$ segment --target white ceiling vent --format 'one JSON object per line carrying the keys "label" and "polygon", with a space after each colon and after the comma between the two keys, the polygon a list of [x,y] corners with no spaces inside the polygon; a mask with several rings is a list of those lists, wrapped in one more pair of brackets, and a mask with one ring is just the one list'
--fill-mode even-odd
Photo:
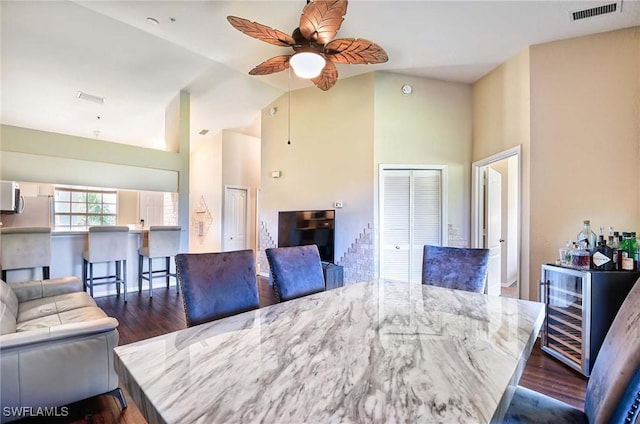
{"label": "white ceiling vent", "polygon": [[99,104],[103,104],[105,100],[105,98],[90,94],[84,92],[78,91],[76,95],[77,99],[93,102]]}
{"label": "white ceiling vent", "polygon": [[612,2],[591,8],[573,11],[570,12],[570,16],[572,21],[576,21],[601,15],[616,12],[622,12],[622,1],[615,1],[617,2]]}

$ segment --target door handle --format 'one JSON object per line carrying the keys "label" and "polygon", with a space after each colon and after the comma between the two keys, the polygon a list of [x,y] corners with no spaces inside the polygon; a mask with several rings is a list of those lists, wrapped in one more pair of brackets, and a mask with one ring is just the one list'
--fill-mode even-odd
{"label": "door handle", "polygon": [[396,251],[397,250],[400,250],[400,246],[395,246]]}

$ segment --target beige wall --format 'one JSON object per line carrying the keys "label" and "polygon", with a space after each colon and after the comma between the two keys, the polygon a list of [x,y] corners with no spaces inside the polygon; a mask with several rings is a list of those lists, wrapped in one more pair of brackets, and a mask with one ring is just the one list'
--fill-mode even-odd
{"label": "beige wall", "polygon": [[[336,211],[335,258],[337,262],[366,226],[372,222],[373,188],[373,74],[369,74],[341,80],[331,90],[324,92],[314,87],[291,92],[291,145],[288,144],[288,94],[284,95],[275,102],[264,109],[262,116],[262,161],[260,207],[260,219],[265,227],[263,239],[269,236],[277,245],[278,211],[333,209],[334,201],[342,201],[345,207]],[[271,178],[271,172],[278,170],[282,173],[281,178]],[[277,107],[277,112],[273,117],[268,113],[271,107]]]}
{"label": "beige wall", "polygon": [[539,264],[555,260],[557,249],[565,245],[566,240],[575,239],[584,219],[590,219],[596,234],[599,226],[612,227],[621,231],[638,231],[640,226],[640,55],[640,27],[566,40],[531,47],[531,281],[540,276]]}
{"label": "beige wall", "polygon": [[[288,145],[288,95],[284,96],[264,110],[262,132],[262,186],[260,204],[260,218],[268,231],[260,236],[277,243],[277,211],[283,210],[332,209],[334,201],[342,201],[345,208],[336,210],[336,262],[343,262],[346,271],[352,261],[371,267],[370,261],[377,261],[372,240],[376,234],[378,164],[448,165],[449,221],[469,242],[469,214],[471,147],[471,86],[386,73],[376,73],[341,80],[332,90],[325,92],[313,88],[291,92],[291,145]],[[400,89],[403,83],[410,83],[414,89],[412,96],[403,96]],[[282,178],[271,178],[271,171],[282,171]],[[272,106],[277,108],[277,114],[272,116],[268,113]]]}
{"label": "beige wall", "polygon": [[474,85],[474,138],[473,161],[479,160],[518,144],[522,144],[522,220],[521,295],[534,299],[538,298],[537,287],[541,264],[555,260],[558,248],[564,245],[567,239],[575,239],[584,219],[590,219],[595,228],[602,226],[631,231],[640,229],[640,193],[638,189],[640,157],[640,28],[629,29],[533,46],[501,65]]}
{"label": "beige wall", "polygon": [[[471,86],[467,84],[454,83],[382,72],[376,72],[375,77],[375,116],[374,120],[375,136],[374,158],[375,180],[375,198],[377,203],[378,189],[378,164],[447,165],[448,191],[448,224],[469,243],[470,219],[470,191],[471,179],[470,172],[472,145],[472,95]],[[402,94],[401,88],[405,84],[412,85],[413,91],[408,97]]]}
{"label": "beige wall", "polygon": [[137,224],[139,221],[139,195],[137,191],[119,190],[118,193],[118,225],[122,225]]}
{"label": "beige wall", "polygon": [[529,276],[530,272],[529,257],[529,216],[530,156],[530,89],[529,52],[527,48],[492,71],[473,85],[473,150],[472,161],[476,162],[519,145],[521,146],[521,236],[520,271],[520,296],[529,299]]}

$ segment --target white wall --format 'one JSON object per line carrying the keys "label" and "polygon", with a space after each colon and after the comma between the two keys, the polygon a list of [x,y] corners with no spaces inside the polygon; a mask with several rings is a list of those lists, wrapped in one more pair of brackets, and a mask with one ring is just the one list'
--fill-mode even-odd
{"label": "white wall", "polygon": [[[256,238],[256,214],[257,208],[256,201],[258,188],[260,184],[261,168],[260,139],[225,129],[222,133],[222,195],[224,196],[224,188],[228,186],[244,188],[248,188],[248,208],[247,212],[249,225],[247,237],[247,248],[257,249]],[[224,237],[224,207],[222,221]],[[222,203],[224,205],[224,197]]]}
{"label": "white wall", "polygon": [[[191,176],[190,183],[191,202],[189,206],[189,216],[191,237],[188,251],[196,253],[221,251],[222,213],[222,133],[207,136],[206,141],[198,143],[190,155],[190,172]],[[195,233],[198,221],[203,221],[204,232],[201,236]]]}
{"label": "white wall", "polygon": [[[181,91],[172,101],[167,113],[177,116],[171,130],[176,133],[167,136],[179,141],[179,146],[175,146],[177,153],[73,136],[4,125],[0,126],[0,179],[42,183],[80,185],[110,188],[175,192],[179,192],[179,219],[183,229],[188,228],[189,182],[189,95]],[[188,234],[185,230],[181,242],[181,250],[185,250],[188,243]]]}

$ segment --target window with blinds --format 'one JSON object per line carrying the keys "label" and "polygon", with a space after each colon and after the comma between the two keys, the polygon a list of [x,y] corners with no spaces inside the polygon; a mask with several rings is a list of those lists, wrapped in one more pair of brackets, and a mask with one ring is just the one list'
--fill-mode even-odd
{"label": "window with blinds", "polygon": [[421,281],[423,246],[427,244],[434,245],[443,245],[443,239],[446,234],[446,222],[444,196],[445,192],[445,167],[435,167],[433,168],[407,169],[381,169],[380,215],[381,229],[381,276],[384,278],[403,281]]}
{"label": "window with blinds", "polygon": [[116,225],[118,208],[117,199],[117,190],[102,190],[56,187],[54,191],[54,224],[56,230],[86,230],[89,226],[112,225]]}

